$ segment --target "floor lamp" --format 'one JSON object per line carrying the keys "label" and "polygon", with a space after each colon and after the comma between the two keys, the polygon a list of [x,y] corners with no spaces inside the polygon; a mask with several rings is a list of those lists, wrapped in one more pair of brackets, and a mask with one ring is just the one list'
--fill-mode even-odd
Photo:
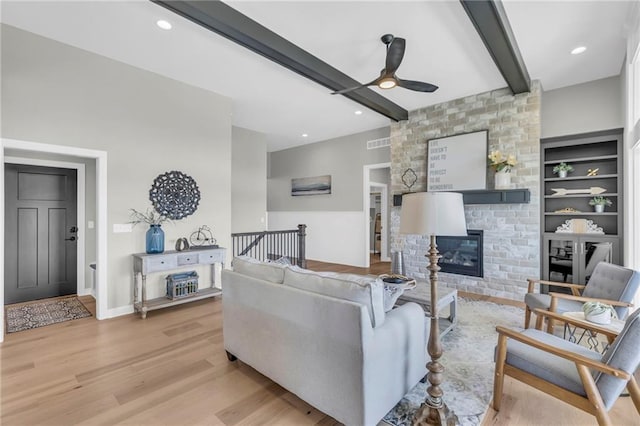
{"label": "floor lamp", "polygon": [[440,269],[437,263],[440,257],[436,243],[436,236],[466,236],[467,232],[462,194],[458,193],[436,192],[409,193],[403,196],[400,223],[400,234],[428,235],[430,239],[430,248],[426,256],[429,260],[430,282],[431,299],[430,320],[430,333],[427,346],[431,359],[427,364],[428,373],[427,378],[430,384],[427,390],[427,397],[416,413],[413,420],[413,425],[434,424],[442,425],[457,424],[457,419],[454,413],[449,410],[443,400],[443,392],[440,387],[444,367],[438,362],[443,352],[440,340],[439,321],[437,306],[437,273]]}

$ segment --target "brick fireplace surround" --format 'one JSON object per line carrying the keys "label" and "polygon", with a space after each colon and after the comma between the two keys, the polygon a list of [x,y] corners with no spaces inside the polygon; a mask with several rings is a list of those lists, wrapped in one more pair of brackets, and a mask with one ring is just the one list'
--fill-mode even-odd
{"label": "brick fireplace surround", "polygon": [[[427,140],[488,129],[488,151],[499,150],[506,154],[515,154],[519,164],[511,172],[512,188],[529,188],[532,202],[525,204],[465,205],[465,213],[468,229],[484,229],[484,278],[443,273],[439,274],[440,283],[445,286],[473,293],[522,301],[527,287],[526,278],[540,277],[540,214],[539,210],[540,180],[540,105],[541,91],[539,82],[534,81],[530,93],[514,95],[506,88],[461,98],[410,112],[408,120],[391,124],[391,182],[393,195],[407,192],[400,178],[407,168],[412,168],[419,178],[411,190],[423,192],[426,188],[427,166]],[[430,240],[426,237],[399,235],[400,207],[391,207],[391,248],[403,251],[407,275],[422,280],[428,277],[426,254]],[[493,189],[493,176],[488,169],[487,189]]]}

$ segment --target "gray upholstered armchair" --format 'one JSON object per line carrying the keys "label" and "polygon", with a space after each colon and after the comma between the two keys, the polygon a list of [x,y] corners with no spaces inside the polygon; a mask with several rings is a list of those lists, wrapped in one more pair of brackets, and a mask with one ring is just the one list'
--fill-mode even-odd
{"label": "gray upholstered armchair", "polygon": [[[496,327],[499,334],[496,356],[493,408],[499,412],[503,389],[504,376],[508,375],[518,380],[589,413],[594,415],[600,425],[610,425],[611,421],[608,413],[626,386],[638,413],[640,414],[640,388],[633,375],[640,363],[640,309],[627,318],[623,329],[611,344],[604,355],[537,329],[514,330],[502,327]],[[536,315],[549,317],[559,321],[573,322],[570,318],[552,312],[537,310]]]}
{"label": "gray upholstered armchair", "polygon": [[[525,328],[529,328],[532,313],[535,309],[548,310],[559,313],[570,312],[580,312],[583,304],[588,301],[598,301],[613,305],[619,318],[624,320],[632,304],[633,299],[640,286],[640,273],[624,267],[600,261],[595,267],[587,285],[562,283],[540,280],[529,279],[528,292],[525,296]],[[534,291],[536,284],[545,284],[568,288],[572,290],[572,295],[557,293],[541,294]],[[554,319],[550,318],[548,322],[548,331],[552,331]],[[537,317],[536,328],[541,328],[542,315]]]}

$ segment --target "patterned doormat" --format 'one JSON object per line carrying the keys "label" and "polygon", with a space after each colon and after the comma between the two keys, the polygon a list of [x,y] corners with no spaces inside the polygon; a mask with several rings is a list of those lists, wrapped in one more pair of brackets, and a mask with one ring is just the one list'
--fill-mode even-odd
{"label": "patterned doormat", "polygon": [[77,319],[93,316],[84,306],[77,297],[70,297],[58,299],[47,300],[16,306],[6,306],[7,333],[9,333],[31,329],[62,322]]}

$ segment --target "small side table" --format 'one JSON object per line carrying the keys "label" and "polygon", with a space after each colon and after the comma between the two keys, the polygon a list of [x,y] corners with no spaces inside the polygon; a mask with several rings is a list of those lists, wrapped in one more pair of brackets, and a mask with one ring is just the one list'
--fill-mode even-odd
{"label": "small side table", "polygon": [[[449,315],[439,319],[441,337],[450,331],[457,323],[457,290],[438,285],[438,295],[437,308],[439,312],[448,306],[449,308]],[[398,299],[398,304],[409,302],[413,302],[419,304],[423,309],[426,316],[430,316],[431,306],[431,293],[430,284],[425,282],[417,282],[415,288],[406,290]]]}
{"label": "small side table", "polygon": [[[625,322],[618,319],[612,319],[610,324],[598,324],[586,320],[583,312],[566,312],[561,315],[571,318],[574,322],[575,327],[571,328],[570,324],[565,323],[564,328],[564,333],[565,339],[578,344],[586,337],[590,349],[600,352],[604,352],[608,346],[623,329]],[[601,349],[600,348],[600,342],[597,338],[597,333],[583,329],[581,333],[579,332],[580,323],[590,327],[596,326],[602,329],[607,338],[608,344]],[[578,332],[581,335],[577,336]]]}

